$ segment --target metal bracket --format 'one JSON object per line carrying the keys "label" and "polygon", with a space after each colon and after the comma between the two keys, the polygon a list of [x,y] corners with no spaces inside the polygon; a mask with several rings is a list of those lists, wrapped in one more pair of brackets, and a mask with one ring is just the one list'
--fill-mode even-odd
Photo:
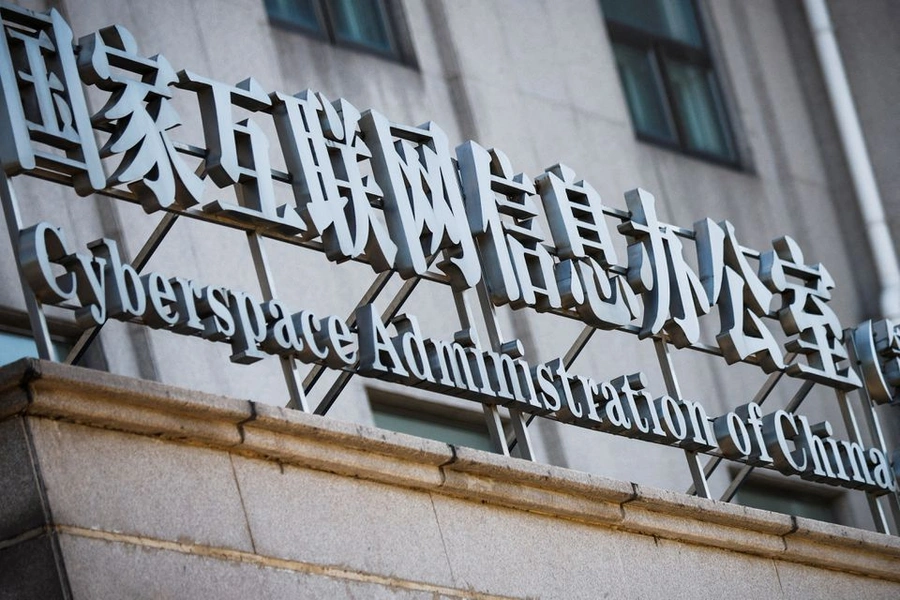
{"label": "metal bracket", "polygon": [[26,280],[21,265],[21,261],[19,257],[19,234],[22,228],[17,199],[11,181],[5,172],[0,168],[0,198],[2,202],[10,243],[15,260],[31,329],[37,349],[39,358],[47,360],[57,360],[55,351],[53,347],[46,318],[41,303],[37,298]]}

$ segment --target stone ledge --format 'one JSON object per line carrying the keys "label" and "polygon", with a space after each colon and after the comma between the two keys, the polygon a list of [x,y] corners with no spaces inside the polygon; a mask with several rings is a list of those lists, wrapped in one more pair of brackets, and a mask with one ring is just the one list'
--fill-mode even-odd
{"label": "stone ledge", "polygon": [[652,536],[898,581],[897,558],[900,554],[900,538],[798,518],[631,484],[555,467],[492,454],[280,408],[208,394],[65,365],[27,359],[0,369],[0,419],[14,414],[67,421],[204,446],[350,476],[604,526]]}
{"label": "stone ledge", "polygon": [[[34,359],[23,359],[0,369],[0,389],[11,392],[0,392],[0,418],[20,413],[124,431],[222,447],[234,446],[242,442],[238,425],[254,416],[249,402],[78,367]],[[24,398],[18,390],[24,390],[28,393]]]}

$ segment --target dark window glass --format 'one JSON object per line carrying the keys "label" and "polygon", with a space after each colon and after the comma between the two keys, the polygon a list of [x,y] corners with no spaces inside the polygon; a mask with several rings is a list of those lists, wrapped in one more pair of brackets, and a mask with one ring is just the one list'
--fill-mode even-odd
{"label": "dark window glass", "polygon": [[316,7],[313,0],[265,0],[265,4],[268,15],[274,20],[281,21],[303,28],[321,32],[320,22],[316,12]]}
{"label": "dark window glass", "polygon": [[623,87],[635,127],[638,131],[651,137],[676,143],[677,137],[669,112],[666,99],[662,92],[658,70],[652,54],[649,50],[632,47],[620,44],[614,44],[614,51]]}
{"label": "dark window glass", "polygon": [[455,445],[490,451],[494,451],[490,436],[482,415],[464,410],[456,410],[445,406],[370,389],[370,403],[374,424],[380,428],[431,439]]}
{"label": "dark window glass", "polygon": [[383,0],[265,0],[265,5],[270,19],[277,23],[313,32],[328,38],[332,43],[365,49],[376,53],[395,58],[401,58],[401,51],[397,45],[390,11]]}
{"label": "dark window glass", "polygon": [[391,44],[388,29],[386,13],[382,4],[379,0],[334,0],[329,3],[334,30],[334,35],[337,41],[357,44],[386,52],[391,52]]}
{"label": "dark window glass", "polygon": [[621,80],[636,133],[642,139],[675,148],[690,154],[733,165],[737,163],[737,155],[728,119],[701,26],[692,0],[601,0]]}
{"label": "dark window glass", "polygon": [[704,46],[696,15],[690,0],[601,0],[606,19],[620,23],[645,31],[650,35],[666,38],[700,48]]}
{"label": "dark window glass", "polygon": [[834,508],[835,502],[834,498],[815,495],[810,493],[750,483],[744,483],[739,490],[735,499],[738,503],[746,506],[834,523],[840,523],[836,516]]}
{"label": "dark window glass", "polygon": [[666,59],[666,68],[676,115],[679,122],[683,124],[684,136],[683,143],[691,150],[726,157],[734,156],[724,114],[712,70],[697,65],[671,59]]}

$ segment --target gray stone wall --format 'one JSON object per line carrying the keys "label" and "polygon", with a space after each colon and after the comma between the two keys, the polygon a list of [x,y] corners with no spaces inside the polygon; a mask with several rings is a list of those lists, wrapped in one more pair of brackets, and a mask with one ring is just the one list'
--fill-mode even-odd
{"label": "gray stone wall", "polygon": [[737,598],[895,598],[900,590],[898,538],[716,502],[447,445],[258,404],[47,363],[24,361],[0,370],[0,461],[4,478],[0,499],[0,599],[174,598],[688,598],[722,596]]}

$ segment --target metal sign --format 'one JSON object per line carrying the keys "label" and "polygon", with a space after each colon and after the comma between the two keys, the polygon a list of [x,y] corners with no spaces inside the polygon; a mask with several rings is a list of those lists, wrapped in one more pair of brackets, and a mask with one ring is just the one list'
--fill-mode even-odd
{"label": "metal sign", "polygon": [[[53,357],[41,304],[69,307],[86,331],[67,361],[75,361],[109,318],[230,344],[233,362],[247,364],[272,354],[280,359],[293,406],[307,411],[306,395],[326,368],[343,371],[315,411],[324,415],[353,373],[417,386],[482,402],[498,450],[531,458],[526,425],[536,415],[588,428],[679,447],[685,450],[697,494],[709,496],[706,479],[724,457],[747,465],[725,495],[728,500],[752,468],[765,467],[817,481],[867,491],[879,529],[889,529],[879,498],[886,498],[897,520],[897,467],[884,442],[873,404],[900,404],[900,329],[886,320],[845,331],[828,304],[834,283],[825,266],[808,263],[796,241],[783,236],[762,252],[743,246],[732,223],[702,220],[689,230],[658,221],[655,197],[641,188],[625,193],[627,211],[606,206],[594,188],[561,163],[534,177],[517,172],[504,152],[469,141],[452,151],[445,132],[433,122],[412,128],[311,90],[294,95],[266,91],[252,78],[232,85],[173,68],[162,55],[146,57],[129,31],[117,25],[74,41],[71,31],[55,9],[45,14],[0,4],[3,33],[0,49],[3,203],[41,356]],[[45,222],[23,227],[8,177],[22,173],[69,185],[80,195],[96,193],[135,203],[165,217],[135,261],[127,262],[112,239],[96,240],[83,249],[71,246],[62,228]],[[179,215],[246,230],[263,297],[167,273],[145,272],[143,266]],[[322,251],[330,262],[366,262],[378,276],[349,319],[288,307],[277,296],[263,245],[265,237]],[[669,355],[670,346],[719,355],[728,363],[752,363],[771,376],[753,400],[723,415],[709,415],[700,403],[682,397]],[[602,382],[569,370],[595,330],[623,330],[654,341],[666,381],[665,393],[650,390],[640,371]],[[521,342],[503,337],[493,307],[505,306],[551,313],[582,322],[586,327],[565,357],[539,364],[526,362]],[[417,282],[426,279],[447,284],[456,301],[461,328],[448,340],[425,339],[414,316],[398,313]],[[813,423],[795,411],[815,383],[834,389],[853,439],[837,439],[829,422]],[[199,104],[205,148],[175,140],[181,120],[173,105],[174,94],[194,94]],[[787,408],[764,414],[761,406],[782,375],[807,381]],[[383,316],[371,304],[395,273],[406,282]],[[468,296],[477,293],[489,340],[478,340]],[[868,428],[867,445],[847,400],[847,392],[858,393]],[[713,345],[701,340],[701,323],[715,308],[720,328]],[[91,113],[84,90],[105,95],[105,106]],[[496,407],[509,407],[514,431],[507,435]],[[287,172],[272,170],[272,154],[280,151]],[[265,134],[264,120],[275,126],[277,145]],[[279,202],[278,188],[290,188],[291,202]],[[297,362],[315,365],[304,379]],[[713,458],[703,467],[698,452]]]}

